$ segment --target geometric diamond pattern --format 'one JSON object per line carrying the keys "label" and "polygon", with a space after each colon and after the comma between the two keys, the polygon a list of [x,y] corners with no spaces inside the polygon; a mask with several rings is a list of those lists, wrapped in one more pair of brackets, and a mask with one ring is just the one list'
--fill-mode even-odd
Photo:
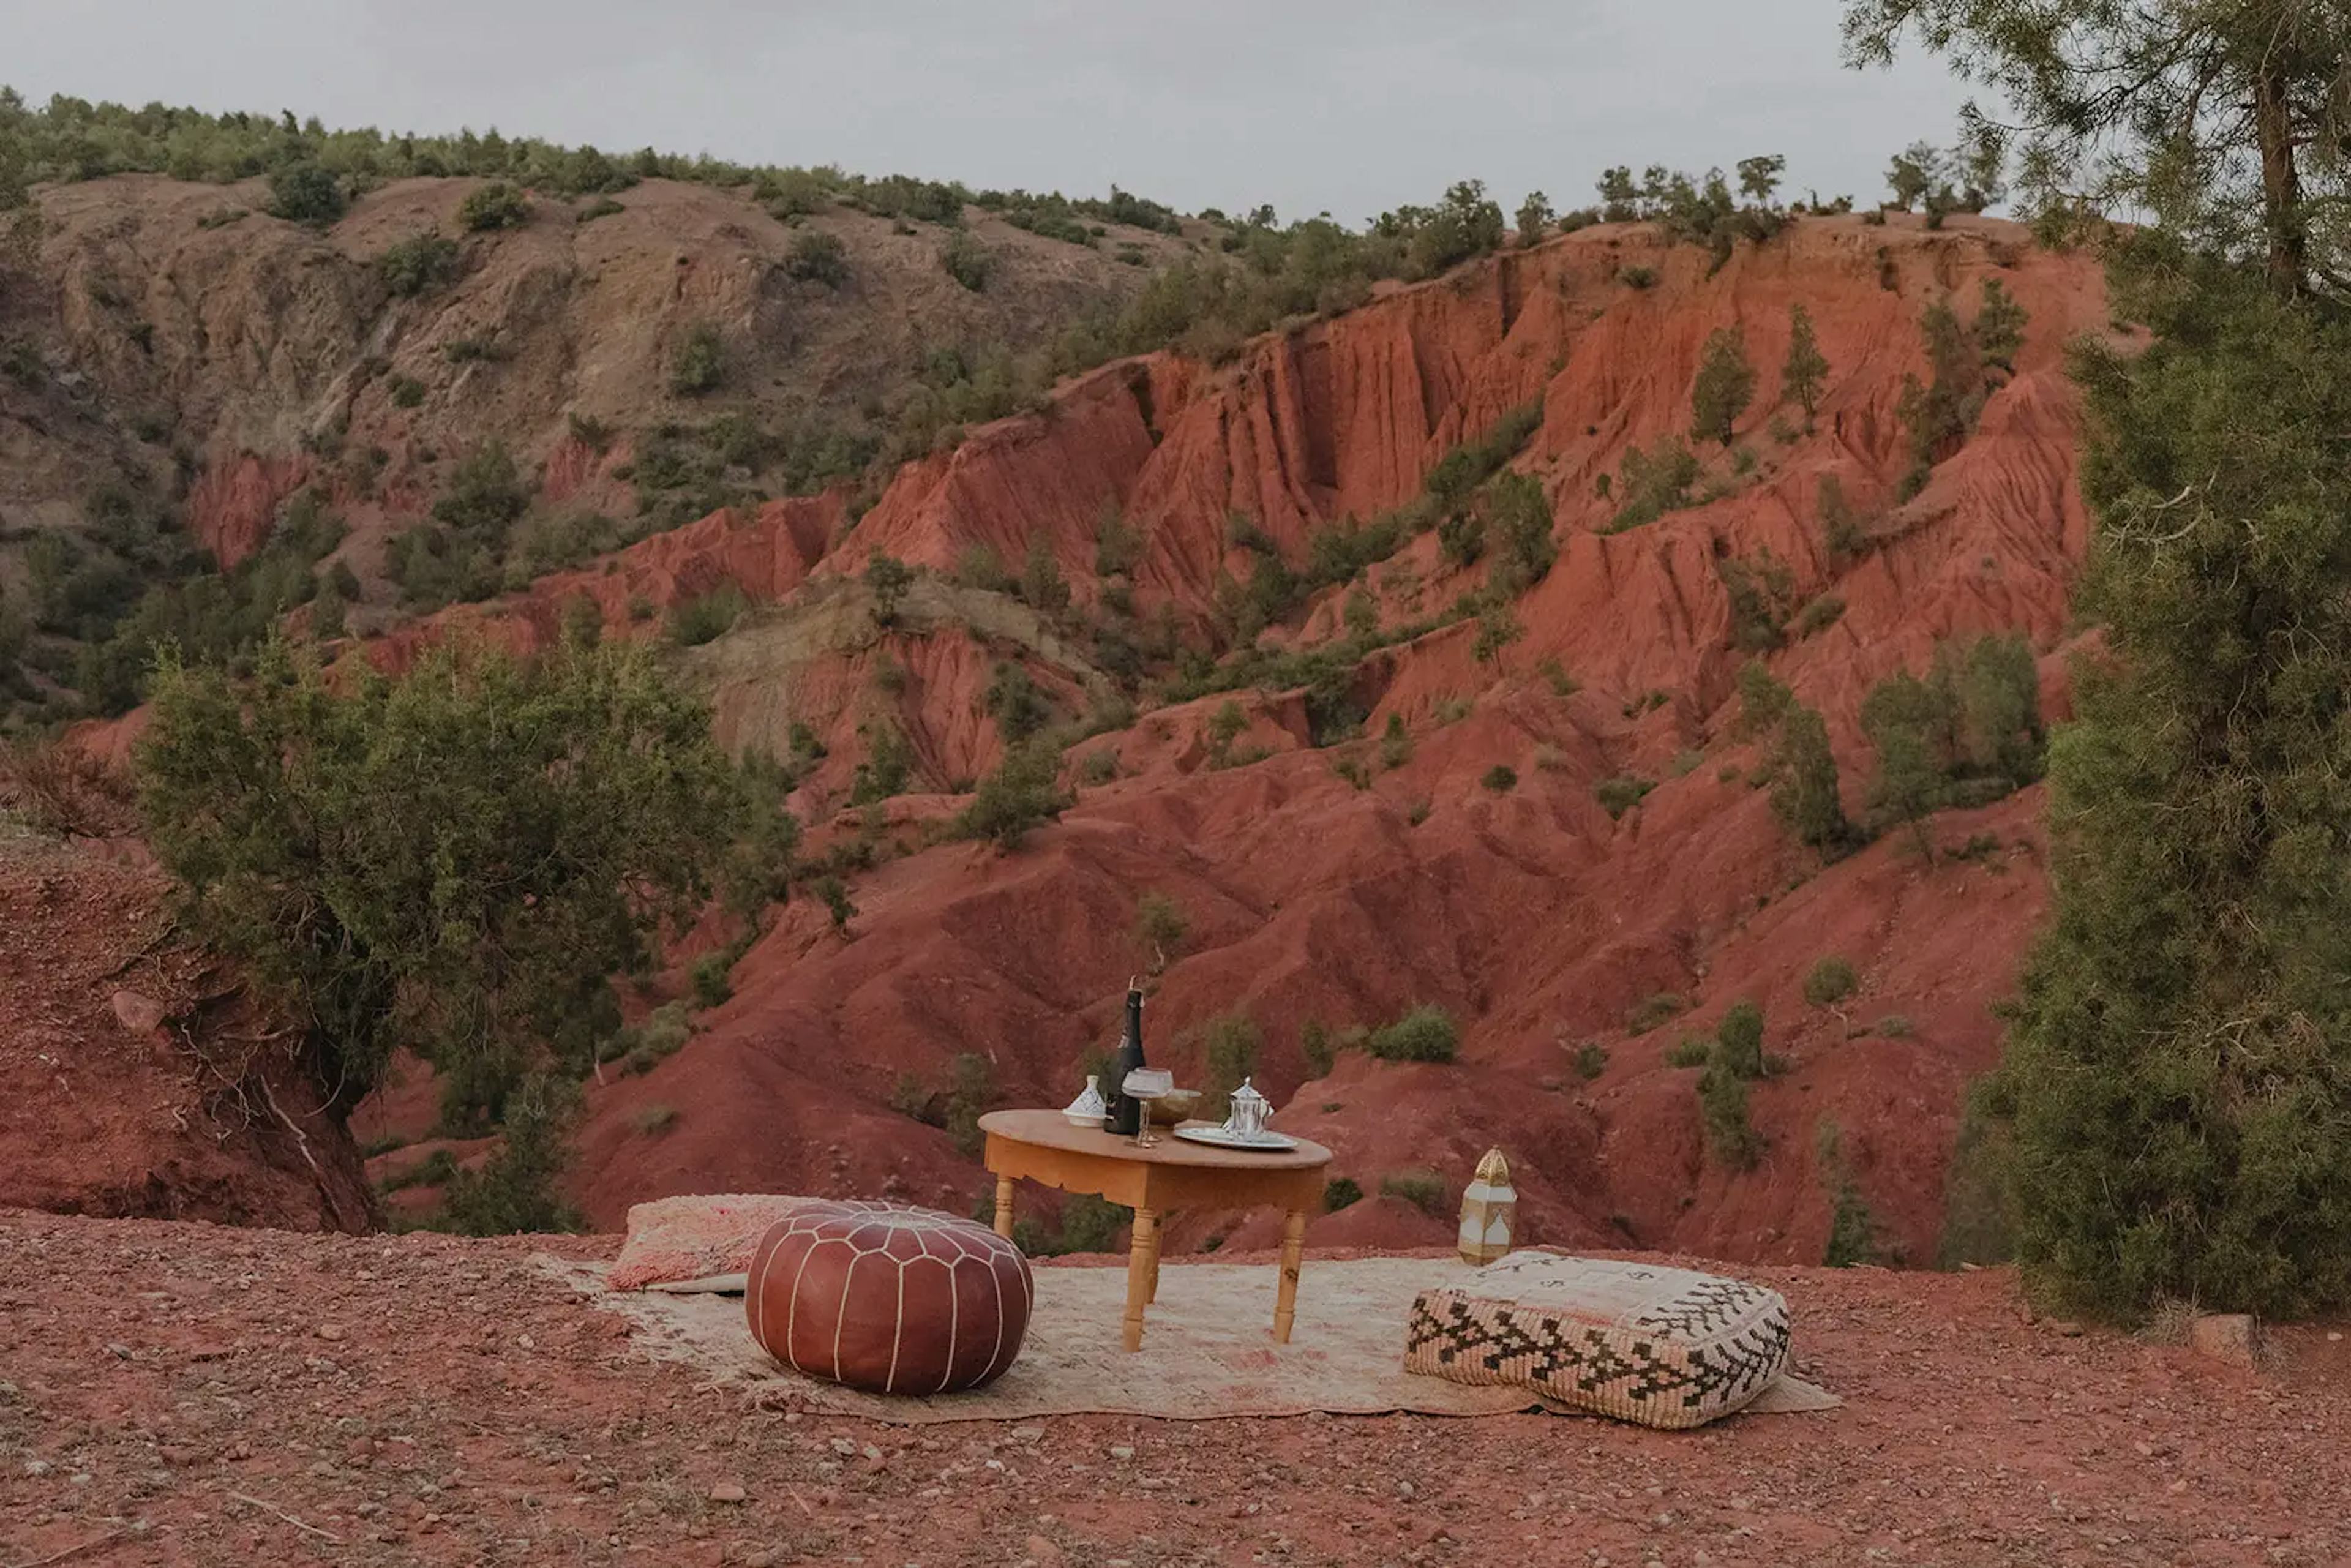
{"label": "geometric diamond pattern", "polygon": [[1406,1370],[1468,1384],[1522,1385],[1574,1406],[1665,1429],[1695,1427],[1742,1407],[1782,1375],[1791,1354],[1791,1333],[1785,1301],[1769,1289],[1723,1278],[1648,1266],[1522,1253],[1464,1281],[1460,1287],[1421,1292],[1407,1329]]}

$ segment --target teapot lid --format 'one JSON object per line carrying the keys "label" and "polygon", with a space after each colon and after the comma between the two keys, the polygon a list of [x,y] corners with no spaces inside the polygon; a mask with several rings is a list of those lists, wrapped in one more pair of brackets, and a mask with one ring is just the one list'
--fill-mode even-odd
{"label": "teapot lid", "polygon": [[1230,1103],[1249,1103],[1262,1105],[1268,1103],[1264,1096],[1254,1089],[1252,1081],[1246,1077],[1242,1085],[1232,1092],[1228,1099]]}

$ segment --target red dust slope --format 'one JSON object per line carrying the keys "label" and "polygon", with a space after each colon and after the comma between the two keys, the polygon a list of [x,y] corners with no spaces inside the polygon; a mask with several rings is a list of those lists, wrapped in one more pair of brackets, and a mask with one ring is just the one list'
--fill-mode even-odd
{"label": "red dust slope", "polygon": [[[943,1090],[957,1054],[984,1057],[1002,1102],[1056,1104],[1074,1092],[1080,1053],[1108,1042],[1120,989],[1147,957],[1131,936],[1143,893],[1173,899],[1190,924],[1149,1014],[1155,1052],[1196,1081],[1207,1020],[1242,1010],[1263,1032],[1257,1070],[1287,1126],[1330,1142],[1370,1200],[1315,1222],[1318,1242],[1441,1240],[1448,1222],[1380,1192],[1386,1177],[1432,1166],[1458,1186],[1485,1145],[1510,1150],[1537,1234],[1776,1260],[1818,1259],[1836,1180],[1851,1176],[1893,1257],[1932,1259],[1962,1086],[1997,1054],[1991,1015],[2044,900],[2037,792],[1933,824],[1937,862],[1892,839],[1824,871],[1779,829],[1732,725],[1738,652],[1718,562],[1770,549],[1792,571],[1797,605],[1834,593],[1844,612],[1766,660],[1830,721],[1855,812],[1870,762],[1853,719],[1865,686],[1949,638],[2013,628],[2043,652],[2045,702],[2061,713],[2067,593],[2087,536],[2075,483],[2076,402],[2062,366],[2069,338],[2110,329],[2095,264],[2035,250],[2011,225],[1968,220],[1940,230],[1812,219],[1708,275],[1708,256],[1633,227],[1584,231],[1255,343],[1222,370],[1161,357],[1110,366],[1067,388],[1050,412],[983,429],[956,453],[912,466],[798,589],[780,575],[746,586],[784,601],[698,653],[727,670],[721,724],[737,738],[807,722],[833,749],[798,804],[823,822],[880,702],[919,737],[931,788],[988,768],[1001,752],[976,702],[989,660],[1037,650],[956,627],[812,643],[762,667],[756,651],[832,615],[872,552],[945,569],[977,543],[1016,564],[1040,540],[1089,604],[1097,527],[1113,507],[1145,541],[1134,579],[1138,614],[1204,618],[1221,572],[1248,573],[1226,518],[1241,511],[1296,561],[1312,528],[1407,501],[1439,455],[1541,393],[1542,425],[1518,460],[1552,498],[1562,557],[1516,609],[1526,634],[1491,664],[1473,658],[1474,623],[1458,623],[1374,655],[1359,678],[1374,737],[1400,716],[1412,755],[1390,768],[1373,742],[1311,748],[1300,695],[1242,694],[1264,761],[1217,769],[1200,732],[1220,698],[1156,711],[1072,751],[1114,756],[1118,773],[1012,856],[966,844],[919,849],[901,825],[952,808],[917,796],[891,803],[882,839],[918,850],[853,880],[857,915],[841,934],[809,900],[791,905],[734,971],[734,993],[678,1055],[593,1096],[576,1193],[600,1225],[646,1197],[726,1187],[898,1193],[964,1208],[979,1181],[942,1134],[888,1109],[904,1089]],[[1970,317],[1982,278],[1999,278],[2032,318],[2015,371],[1918,497],[1896,501],[1908,444],[1895,412],[1907,375],[1924,372],[1919,313],[1942,298]],[[1635,445],[1687,430],[1691,378],[1709,332],[1741,328],[1761,385],[1738,432],[1753,470],[1710,459],[1719,497],[1613,536],[1597,484]],[[1762,1003],[1783,1071],[1754,1086],[1761,1166],[1733,1174],[1704,1153],[1692,1071],[1665,1065],[1666,1047],[1744,996]],[[1301,1034],[1378,1025],[1426,1002],[1463,1022],[1457,1063],[1310,1062]],[[1368,577],[1385,623],[1432,614],[1481,581],[1420,538]],[[1775,400],[1791,305],[1806,305],[1832,368],[1813,430]],[[1831,557],[1814,518],[1817,490],[1833,475],[1865,521],[1869,547],[1855,561]],[[1855,963],[1862,988],[1833,1010],[1803,1004],[1803,973],[1831,953]],[[1687,1015],[1643,1037],[1625,1033],[1627,1009],[1659,992],[1687,998]],[[1656,788],[1617,821],[1594,800],[1595,784],[1628,773]],[[1280,635],[1312,643],[1336,633],[1335,591]],[[870,675],[885,651],[912,676],[883,700]],[[1179,1224],[1179,1244],[1226,1234],[1222,1216]],[[1507,793],[1480,783],[1498,763],[1518,776]],[[1834,1122],[1841,1167],[1816,1153]]]}
{"label": "red dust slope", "polygon": [[303,1230],[366,1228],[372,1216],[358,1156],[340,1124],[324,1115],[278,1030],[217,962],[176,939],[159,874],[13,829],[0,817],[0,1205],[100,1216],[204,1220]]}

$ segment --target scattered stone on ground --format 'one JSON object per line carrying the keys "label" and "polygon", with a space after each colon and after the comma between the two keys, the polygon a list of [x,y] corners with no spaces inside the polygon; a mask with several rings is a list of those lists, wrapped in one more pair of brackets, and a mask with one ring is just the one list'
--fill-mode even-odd
{"label": "scattered stone on ground", "polygon": [[1667,1434],[1564,1416],[1330,1418],[1184,1423],[1100,1416],[902,1429],[818,1417],[652,1361],[530,1267],[533,1252],[609,1259],[609,1238],[329,1237],[0,1212],[0,1562],[104,1564],[2331,1564],[2351,1551],[2351,1356],[2325,1326],[2273,1328],[2259,1371],[2089,1328],[2074,1338],[2029,1318],[2005,1270],[1956,1275],[1776,1268],[1744,1270],[1788,1293],[1798,1318],[1798,1370],[1844,1396],[1844,1409]]}

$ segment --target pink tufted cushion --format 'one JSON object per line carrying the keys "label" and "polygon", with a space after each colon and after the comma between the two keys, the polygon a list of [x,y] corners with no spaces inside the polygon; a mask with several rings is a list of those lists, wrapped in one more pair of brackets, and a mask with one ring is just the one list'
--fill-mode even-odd
{"label": "pink tufted cushion", "polygon": [[872,1392],[928,1395],[984,1385],[1013,1364],[1027,1327],[1032,1298],[1030,1267],[1016,1247],[982,1225],[939,1212],[889,1203],[821,1200],[803,1207],[768,1228],[752,1259],[745,1297],[751,1335],[769,1355],[798,1372]]}

